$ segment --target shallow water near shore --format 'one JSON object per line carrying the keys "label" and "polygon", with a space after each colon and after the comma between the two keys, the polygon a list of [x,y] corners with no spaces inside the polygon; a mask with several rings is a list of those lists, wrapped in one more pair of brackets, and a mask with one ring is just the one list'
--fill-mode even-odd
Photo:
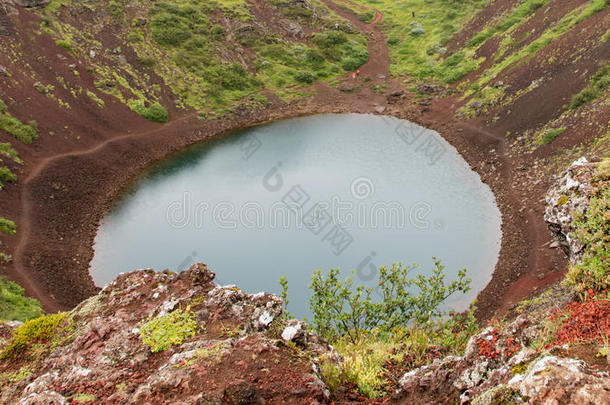
{"label": "shallow water near shore", "polygon": [[424,273],[433,267],[433,255],[441,260],[451,280],[460,268],[467,268],[472,288],[469,294],[451,297],[449,304],[452,309],[464,310],[489,281],[497,261],[501,239],[501,215],[491,191],[469,167],[455,149],[434,132],[405,121],[387,117],[353,114],[326,114],[281,121],[232,133],[190,148],[156,165],[141,176],[115,204],[102,221],[96,237],[90,271],[97,285],[103,286],[122,272],[140,268],[183,270],[195,262],[205,262],[216,275],[219,284],[235,284],[248,292],[281,292],[277,279],[286,274],[289,285],[290,312],[299,317],[308,317],[309,284],[313,270],[339,268],[346,275],[355,270],[355,284],[376,285],[377,267],[395,262],[422,265],[417,271]]}

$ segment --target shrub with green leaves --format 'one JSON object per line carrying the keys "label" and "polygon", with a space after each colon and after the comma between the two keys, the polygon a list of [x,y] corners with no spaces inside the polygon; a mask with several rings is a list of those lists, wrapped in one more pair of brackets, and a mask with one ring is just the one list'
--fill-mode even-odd
{"label": "shrub with green leaves", "polygon": [[144,100],[138,99],[133,100],[129,100],[128,105],[130,109],[149,121],[161,123],[166,123],[168,120],[168,112],[163,106],[158,103],[154,103],[147,107]]}
{"label": "shrub with green leaves", "polygon": [[[418,266],[404,266],[398,263],[388,267],[379,267],[378,286],[376,290],[362,286],[354,287],[354,274],[341,281],[339,269],[331,269],[325,277],[319,270],[314,273],[310,287],[314,291],[309,303],[314,317],[313,322],[317,333],[331,341],[346,335],[352,343],[357,341],[364,331],[376,329],[383,331],[390,331],[397,327],[405,327],[411,322],[424,323],[443,314],[440,305],[450,296],[457,292],[469,292],[470,279],[466,278],[466,269],[459,270],[457,279],[446,284],[444,268],[438,260],[434,259],[435,266],[428,275],[418,274],[411,278],[411,273]],[[412,293],[413,289],[420,290],[417,294]]]}
{"label": "shrub with green leaves", "polygon": [[56,332],[62,326],[67,315],[66,313],[58,313],[39,317],[35,319],[28,320],[14,331],[11,341],[0,354],[0,359],[4,359],[22,354],[31,346],[35,344],[44,344],[53,339]]}
{"label": "shrub with green leaves", "polygon": [[26,125],[16,118],[12,117],[9,113],[6,104],[0,99],[0,130],[5,132],[20,141],[26,144],[31,144],[38,136],[38,130],[35,122],[31,121]]}
{"label": "shrub with green leaves", "polygon": [[566,129],[565,127],[560,127],[558,128],[552,128],[545,131],[542,135],[540,141],[540,143],[545,144],[549,144],[553,142],[557,137],[563,133]]}
{"label": "shrub with green leaves", "polygon": [[195,335],[197,328],[197,324],[194,315],[190,312],[179,309],[163,316],[154,318],[145,323],[140,329],[140,334],[142,343],[150,347],[153,353],[164,351],[174,345],[180,345],[187,339]]}
{"label": "shrub with green leaves", "polygon": [[0,189],[3,185],[3,181],[4,182],[14,183],[16,181],[16,177],[14,173],[7,167],[0,167]]}
{"label": "shrub with green leaves", "polygon": [[600,65],[598,70],[591,78],[587,86],[577,94],[572,97],[569,109],[575,110],[588,103],[600,97],[603,92],[610,88],[610,63],[605,62]]}
{"label": "shrub with green leaves", "polygon": [[16,224],[11,220],[4,218],[0,218],[0,232],[2,232],[9,235],[15,235],[16,233]]}
{"label": "shrub with green leaves", "polygon": [[17,284],[3,277],[0,277],[0,320],[11,321],[15,320],[22,321],[39,317],[42,315],[42,310],[40,302],[34,299],[25,296],[25,292],[23,288]]}

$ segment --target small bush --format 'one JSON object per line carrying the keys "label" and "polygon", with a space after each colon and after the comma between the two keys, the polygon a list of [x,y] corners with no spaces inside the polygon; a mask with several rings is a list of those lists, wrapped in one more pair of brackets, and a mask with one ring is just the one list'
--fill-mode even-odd
{"label": "small bush", "polygon": [[0,187],[2,187],[2,182],[14,183],[16,181],[16,177],[8,167],[0,167]]}
{"label": "small bush", "polygon": [[72,44],[71,40],[67,39],[68,40],[58,40],[56,41],[56,45],[69,52],[73,51],[72,50]]}
{"label": "small bush", "polygon": [[137,99],[133,100],[133,99],[128,101],[128,105],[130,109],[149,121],[161,123],[166,123],[168,120],[168,112],[163,106],[158,103],[151,104],[149,107],[147,107],[144,100]]}
{"label": "small bush", "polygon": [[34,299],[26,297],[24,289],[17,284],[3,277],[0,277],[0,320],[12,321],[15,320],[22,321],[39,317],[42,315],[41,303]]}
{"label": "small bush", "polygon": [[553,142],[557,137],[563,133],[566,129],[565,127],[559,127],[561,128],[556,128],[550,129],[544,132],[541,140],[542,144],[549,144]]}
{"label": "small bush", "polygon": [[298,82],[307,84],[311,84],[315,81],[315,77],[309,72],[300,71],[295,74],[295,78]]}
{"label": "small bush", "polygon": [[166,315],[152,319],[143,325],[140,330],[140,334],[142,343],[150,347],[153,353],[164,351],[174,345],[180,345],[185,340],[195,335],[197,328],[197,323],[193,314],[179,309]]}
{"label": "small bush", "polygon": [[26,144],[31,144],[38,136],[38,130],[35,121],[31,121],[26,125],[16,118],[12,117],[7,110],[6,104],[0,100],[0,129],[13,137]]}
{"label": "small bush", "polygon": [[2,232],[9,235],[15,235],[16,233],[16,226],[14,222],[8,219],[4,218],[0,218],[0,232]]}
{"label": "small bush", "polygon": [[[470,288],[465,269],[458,271],[458,279],[446,285],[444,267],[434,258],[435,268],[426,276],[420,274],[412,278],[409,277],[412,270],[417,267],[402,266],[399,262],[389,267],[380,267],[377,295],[381,296],[379,300],[373,300],[374,289],[361,286],[353,288],[353,275],[343,280],[339,279],[339,269],[330,270],[325,277],[319,270],[313,274],[310,288],[314,291],[309,304],[314,317],[313,321],[317,333],[330,341],[346,335],[353,342],[357,342],[363,331],[375,329],[390,331],[397,327],[406,327],[411,321],[425,322],[443,314],[439,307],[448,297],[457,292],[467,292]],[[418,288],[420,292],[416,295],[411,294],[412,288]]]}
{"label": "small bush", "polygon": [[32,320],[28,320],[14,331],[13,336],[11,341],[0,354],[0,359],[4,359],[18,355],[26,351],[31,345],[39,343],[45,343],[52,339],[57,328],[62,325],[66,317],[66,313],[59,313],[57,314],[52,314],[40,317]]}
{"label": "small bush", "polygon": [[390,46],[397,45],[400,41],[400,39],[396,37],[390,37],[389,39],[388,37],[387,44]]}

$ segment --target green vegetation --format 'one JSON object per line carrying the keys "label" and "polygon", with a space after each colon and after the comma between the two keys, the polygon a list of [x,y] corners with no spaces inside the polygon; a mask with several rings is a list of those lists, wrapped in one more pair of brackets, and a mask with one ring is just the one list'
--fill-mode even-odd
{"label": "green vegetation", "polygon": [[66,318],[66,313],[59,313],[39,317],[35,319],[29,320],[15,330],[11,341],[0,354],[0,359],[4,359],[21,355],[31,347],[37,344],[43,344],[53,340],[55,334],[59,328],[63,325]]}
{"label": "green vegetation", "polygon": [[86,93],[88,97],[92,99],[100,108],[104,107],[105,103],[102,99],[98,97],[95,93],[91,91],[87,91]]}
{"label": "green vegetation", "polygon": [[164,351],[174,345],[180,345],[185,340],[195,335],[197,328],[197,323],[194,316],[191,312],[178,309],[166,315],[152,319],[147,322],[141,327],[140,332],[142,343],[150,347],[153,353]]}
{"label": "green vegetation", "polygon": [[548,129],[543,132],[540,137],[536,142],[536,143],[541,144],[549,144],[553,142],[557,137],[563,133],[566,129],[565,127],[561,127],[557,128],[554,128]]}
{"label": "green vegetation", "polygon": [[[262,88],[293,92],[318,80],[333,80],[347,70],[355,69],[368,59],[366,38],[357,32],[343,19],[336,15],[321,0],[311,0],[307,8],[289,1],[281,0],[270,1],[277,11],[312,31],[322,45],[307,45],[299,41],[288,40],[256,23],[245,0],[161,0],[150,4],[147,24],[140,24],[139,20],[125,17],[134,4],[121,0],[106,2],[94,0],[87,6],[108,12],[98,17],[112,20],[118,36],[130,44],[136,54],[138,63],[108,64],[109,59],[116,61],[121,50],[99,51],[101,44],[94,39],[99,34],[97,25],[71,26],[63,16],[69,9],[62,1],[52,1],[41,13],[44,20],[40,31],[51,34],[57,43],[87,61],[98,89],[117,98],[148,119],[163,121],[165,115],[159,107],[161,100],[161,87],[153,83],[151,72],[160,77],[177,97],[176,104],[178,108],[192,107],[204,112],[228,112],[239,103],[249,106],[259,106]],[[342,33],[340,43],[324,42],[324,36],[330,37],[338,30]],[[97,50],[96,57],[90,56],[91,50]],[[224,27],[230,26],[230,36]]]}
{"label": "green vegetation", "polygon": [[0,98],[0,129],[20,141],[26,144],[31,144],[38,136],[38,130],[35,122],[31,121],[26,125],[9,114],[6,104]]}
{"label": "green vegetation", "polygon": [[587,87],[577,94],[573,96],[569,108],[575,110],[588,103],[600,97],[604,91],[610,88],[610,63],[604,61],[600,66],[599,70],[592,76]]}
{"label": "green vegetation", "polygon": [[[468,340],[478,329],[473,313],[474,307],[465,315],[452,314],[446,320],[435,320],[445,313],[439,307],[453,293],[468,291],[470,280],[466,278],[466,270],[460,270],[456,280],[446,284],[444,267],[434,258],[435,268],[427,275],[411,275],[418,266],[404,266],[399,263],[388,267],[380,267],[376,289],[353,285],[354,275],[341,280],[339,270],[333,268],[325,276],[319,271],[314,272],[310,287],[313,293],[309,306],[314,316],[313,323],[314,331],[329,341],[346,360],[339,366],[330,359],[321,358],[321,371],[332,390],[340,386],[355,385],[361,393],[372,398],[384,394],[389,365],[407,363],[410,368],[418,367],[430,360],[430,352],[441,347],[444,352],[457,354],[463,350]],[[280,281],[285,307],[287,303],[288,288],[286,278],[282,277]],[[288,314],[284,320],[271,328],[280,332]],[[417,288],[418,294],[412,293]]]}
{"label": "green vegetation", "polygon": [[0,167],[0,189],[2,189],[4,185],[3,182],[6,182],[13,183],[16,181],[16,177],[8,167]]}
{"label": "green vegetation", "polygon": [[168,120],[168,112],[163,106],[158,103],[154,103],[147,107],[144,100],[139,99],[135,100],[129,100],[127,104],[128,104],[129,108],[144,118],[150,121],[161,123],[166,123]]}
{"label": "green vegetation", "polygon": [[344,358],[344,363],[340,366],[323,358],[321,365],[322,372],[332,391],[341,386],[355,385],[361,393],[369,397],[374,398],[386,394],[387,376],[387,366],[393,364],[399,364],[409,369],[418,367],[429,363],[433,349],[441,348],[445,354],[461,355],[469,338],[479,330],[472,309],[465,315],[455,315],[444,321],[395,328],[390,332],[382,332],[378,330],[367,331],[357,341],[353,342],[344,337],[334,341],[333,345]]}
{"label": "green vegetation", "polygon": [[3,155],[7,157],[15,162],[19,164],[23,163],[21,159],[19,157],[18,152],[14,149],[10,143],[0,143],[0,155]]}
{"label": "green vegetation", "polygon": [[15,384],[32,375],[31,369],[27,366],[23,366],[16,372],[12,373],[8,372],[0,373],[0,386],[4,380],[5,381],[11,384]]}
{"label": "green vegetation", "polygon": [[[417,0],[408,0],[397,2],[393,0],[361,0],[360,3],[371,8],[377,8],[383,13],[384,19],[381,26],[387,35],[391,59],[391,71],[395,74],[406,74],[419,79],[434,78],[448,83],[452,83],[460,79],[466,73],[477,68],[480,61],[473,57],[473,52],[463,52],[452,55],[449,60],[444,59],[447,52],[446,46],[451,38],[463,24],[473,16],[488,3],[484,0],[467,0],[458,2],[451,0],[425,1]],[[415,11],[415,19],[411,16]]]}
{"label": "green vegetation", "polygon": [[577,286],[583,291],[591,289],[595,291],[606,291],[610,286],[610,269],[608,265],[610,257],[610,158],[598,163],[594,187],[587,211],[582,215],[574,219],[576,237],[586,246],[580,263],[572,266],[567,277],[568,282]]}
{"label": "green vegetation", "polygon": [[[339,277],[340,273],[338,269],[330,270],[326,277],[318,270],[314,273],[310,287],[313,292],[310,305],[314,317],[313,322],[317,333],[331,342],[346,335],[352,343],[358,341],[364,331],[376,329],[387,332],[397,327],[405,327],[412,321],[424,323],[443,314],[439,307],[449,296],[457,292],[466,293],[469,289],[470,279],[466,278],[466,269],[459,270],[457,279],[446,285],[444,267],[435,259],[435,268],[426,276],[419,274],[411,278],[411,273],[417,266],[409,267],[397,263],[388,268],[384,266],[379,268],[378,290],[361,286],[353,287],[353,275],[342,281]],[[416,287],[420,292],[416,296],[409,291]],[[379,300],[374,300],[374,292],[379,296]]]}
{"label": "green vegetation", "polygon": [[8,219],[0,217],[0,232],[2,232],[9,235],[15,235],[16,233],[16,224],[12,221]]}
{"label": "green vegetation", "polygon": [[26,321],[24,320],[40,317],[42,314],[41,304],[37,300],[26,297],[24,289],[17,284],[3,277],[0,277],[0,320],[12,321],[13,320]]}

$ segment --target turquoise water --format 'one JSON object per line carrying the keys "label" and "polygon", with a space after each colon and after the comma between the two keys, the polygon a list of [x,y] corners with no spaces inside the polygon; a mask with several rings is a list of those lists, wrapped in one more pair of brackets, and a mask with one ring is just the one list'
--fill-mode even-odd
{"label": "turquoise water", "polygon": [[405,264],[420,263],[422,272],[432,268],[432,256],[440,258],[452,278],[460,268],[466,268],[472,280],[472,290],[466,295],[452,297],[450,307],[463,310],[489,282],[499,253],[501,237],[501,217],[492,192],[468,166],[455,149],[434,132],[395,118],[353,114],[328,114],[282,121],[233,133],[185,150],[144,173],[118,201],[102,221],[94,244],[95,254],[89,269],[96,284],[103,286],[120,273],[140,268],[183,270],[195,262],[205,262],[217,275],[219,284],[235,284],[249,292],[280,291],[277,280],[285,274],[289,281],[290,311],[300,317],[308,316],[309,283],[313,270],[339,268],[345,273],[357,270],[356,282],[374,286],[377,266],[399,261]]}

